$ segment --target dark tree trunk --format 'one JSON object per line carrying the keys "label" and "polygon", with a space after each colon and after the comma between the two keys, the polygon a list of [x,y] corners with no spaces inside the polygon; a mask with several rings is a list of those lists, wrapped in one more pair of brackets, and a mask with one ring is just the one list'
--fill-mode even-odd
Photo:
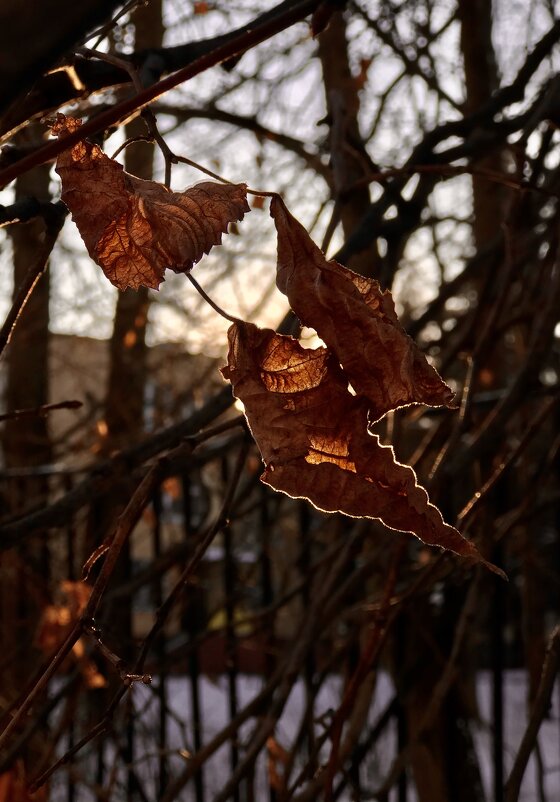
{"label": "dark tree trunk", "polygon": [[[42,609],[49,599],[49,553],[46,538],[39,537],[3,556],[0,575],[0,647],[2,656],[1,691],[1,708],[20,693],[24,682],[36,672],[40,656],[33,639]],[[49,342],[49,278],[47,270],[39,280],[15,328],[6,352],[7,366],[5,405],[8,411],[38,407],[49,402],[48,346]],[[50,462],[51,454],[47,418],[37,415],[5,422],[2,436],[5,466],[12,469],[43,465]],[[13,225],[10,230],[13,249],[14,279],[14,296],[41,248],[45,230],[44,222],[38,218],[27,223]],[[2,489],[4,513],[15,513],[29,506],[46,502],[48,491],[47,479],[39,474],[4,479]],[[43,202],[49,199],[49,168],[41,167],[22,176],[16,183],[16,201],[31,196]],[[39,730],[29,743],[25,755],[30,764],[40,758],[43,746]]]}
{"label": "dark tree trunk", "polygon": [[[109,346],[109,373],[105,399],[105,419],[107,433],[104,444],[104,453],[110,453],[138,440],[142,435],[144,428],[144,395],[146,376],[147,349],[145,339],[149,300],[147,289],[142,288],[138,291],[128,290],[118,294],[113,331]],[[136,10],[133,19],[135,26],[135,45],[137,49],[161,46],[163,35],[161,0]],[[95,511],[95,540],[106,536],[117,515],[125,506],[133,489],[129,476],[123,476],[115,485],[113,492],[105,497],[102,509]],[[120,600],[118,604],[111,605],[106,611],[107,630],[121,657],[129,658],[131,654],[132,617],[130,604]],[[128,146],[125,156],[125,170],[146,180],[152,178],[154,147],[146,141]],[[127,543],[120,557],[118,569],[114,576],[114,582],[127,581],[130,573],[130,543]],[[140,116],[126,126],[126,138],[147,134],[146,127]]]}
{"label": "dark tree trunk", "polygon": [[[328,28],[319,35],[319,56],[321,61],[327,111],[327,119],[330,129],[330,150],[335,208],[333,221],[340,220],[346,239],[354,232],[370,205],[369,186],[354,187],[355,183],[372,171],[374,167],[364,146],[358,123],[359,102],[358,84],[350,69],[344,16],[340,11],[332,15]],[[375,276],[378,260],[377,247],[375,243],[349,260],[348,267],[365,276]]]}

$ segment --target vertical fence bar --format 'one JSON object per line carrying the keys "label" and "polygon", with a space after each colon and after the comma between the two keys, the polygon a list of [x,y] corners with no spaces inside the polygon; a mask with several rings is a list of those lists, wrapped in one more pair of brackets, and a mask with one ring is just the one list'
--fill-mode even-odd
{"label": "vertical fence bar", "polygon": [[[346,655],[346,674],[345,683],[343,686],[343,693],[345,693],[347,685],[359,665],[361,657],[360,633],[358,631],[350,643]],[[353,761],[348,770],[349,784],[356,799],[361,799],[361,763]],[[348,603],[355,603],[360,597],[359,589],[354,586],[349,596]],[[356,561],[353,557],[348,568],[350,574],[356,567]]]}
{"label": "vertical fence bar", "polygon": [[132,694],[128,693],[126,699],[126,735],[124,760],[127,771],[127,798],[128,802],[132,802],[137,796],[137,785],[134,770],[135,749],[134,726],[135,714]]}
{"label": "vertical fence bar", "polygon": [[[401,754],[406,747],[408,740],[408,730],[406,716],[406,712],[401,703],[397,692],[396,701],[397,748],[397,754]],[[398,616],[395,626],[395,634],[396,666],[403,665],[405,650],[405,629],[402,617]],[[397,798],[398,802],[408,802],[408,779],[405,767],[399,776],[397,786]]]}
{"label": "vertical fence bar", "polygon": [[[160,667],[157,692],[159,705],[158,716],[158,748],[159,752],[158,767],[158,780],[159,796],[163,795],[167,784],[168,774],[167,757],[166,753],[167,745],[167,681],[165,663],[166,639],[163,627],[159,633],[155,645],[157,663]],[[152,552],[155,561],[162,555],[162,488],[158,487],[154,492],[152,500],[155,519],[152,535]],[[152,591],[154,608],[158,609],[161,605],[163,600],[162,585],[162,579],[159,574],[154,581]]]}
{"label": "vertical fence bar", "polygon": [[[223,531],[224,543],[224,584],[226,596],[226,669],[228,684],[228,711],[229,719],[233,720],[237,714],[238,710],[237,683],[237,664],[235,622],[235,601],[234,597],[235,587],[235,569],[232,545],[232,536],[230,527],[226,526]],[[230,759],[232,773],[238,764],[238,756],[237,736],[231,740]],[[239,790],[237,787],[232,796],[234,802],[239,802]]]}
{"label": "vertical fence bar", "polygon": [[[88,557],[99,544],[96,534],[99,528],[101,517],[100,505],[91,503],[88,507],[87,520],[84,542],[84,552],[80,558]],[[94,743],[96,743],[95,760],[95,768],[94,781],[99,788],[103,787],[105,780],[105,738],[97,738]],[[88,694],[87,699],[87,716],[88,720],[98,714],[99,706],[93,701],[92,694]],[[107,700],[106,689],[100,689],[99,694],[100,699]],[[93,566],[93,573],[94,577],[98,566]]]}
{"label": "vertical fence bar", "polygon": [[[261,485],[259,489],[261,498],[259,519],[261,547],[260,556],[261,603],[265,609],[272,603],[274,594],[273,589],[272,566],[270,555],[270,531],[272,523],[269,512],[269,491],[265,485]],[[272,674],[275,664],[274,641],[275,637],[274,626],[274,614],[266,617],[264,622],[263,645],[265,652],[264,670],[265,680]],[[268,781],[268,793],[270,802],[277,802],[277,792]]]}
{"label": "vertical fence bar", "polygon": [[[560,503],[556,503],[554,513],[556,533],[556,556],[557,574],[560,575]],[[557,759],[560,766],[560,676],[558,676],[556,682],[557,689],[558,719],[558,754]],[[557,585],[558,594],[556,598],[556,605],[555,620],[558,621],[558,610],[560,610],[560,585]],[[560,473],[560,460],[557,456],[556,463],[556,471]],[[560,428],[560,415],[558,415],[557,420]]]}
{"label": "vertical fence bar", "polygon": [[[66,572],[67,578],[72,582],[76,576],[76,532],[72,518],[65,531],[66,533]],[[67,792],[66,796],[67,802],[76,802],[76,786],[71,772],[67,772],[66,781],[66,786]],[[74,719],[69,722],[67,749],[71,749],[74,745],[76,732],[75,730]],[[73,485],[71,473],[64,473],[62,480],[64,493],[68,493],[72,488]]]}
{"label": "vertical fence bar", "polygon": [[[306,658],[304,666],[304,678],[306,707],[309,711],[309,716],[307,724],[307,753],[310,758],[316,752],[314,716],[314,700],[315,690],[313,684],[313,680],[316,670],[316,657],[314,651],[310,649]],[[300,546],[299,565],[302,579],[308,579],[310,572],[312,560],[311,549],[311,511],[309,505],[305,502],[300,502],[298,506],[300,537]],[[309,608],[311,601],[311,591],[310,582],[304,581],[302,592],[302,602],[304,611]],[[314,772],[318,767],[316,761],[313,766]]]}
{"label": "vertical fence bar", "polygon": [[[503,637],[504,619],[504,596],[503,581],[498,577],[491,577],[494,585],[493,600],[491,611],[491,649],[492,671],[492,706],[493,728],[493,764],[494,768],[493,785],[494,802],[503,802],[504,769],[503,762],[504,736],[503,729],[504,694],[504,641]],[[493,562],[500,567],[502,563],[502,548],[497,545],[493,557]]]}
{"label": "vertical fence bar", "polygon": [[[127,802],[131,802],[139,797],[139,790],[137,778],[134,769],[135,751],[135,727],[136,715],[133,700],[133,692],[128,692],[126,699],[126,728],[124,754],[123,756],[126,769]],[[133,596],[122,599],[125,605],[124,612],[126,619],[119,621],[118,632],[129,640],[121,645],[121,653],[129,664],[133,653],[131,649],[133,622]],[[132,546],[129,538],[121,550],[120,559],[122,566],[119,573],[119,568],[115,571],[120,581],[127,583],[132,577]]]}
{"label": "vertical fence bar", "polygon": [[98,787],[102,787],[104,782],[104,739],[99,737],[98,742],[96,760],[95,781]]}
{"label": "vertical fence bar", "polygon": [[[200,675],[198,654],[194,648],[189,648],[187,670],[190,683],[190,693],[193,734],[193,747],[196,753],[202,747],[202,718],[200,698]],[[198,594],[197,589],[191,586],[188,590],[182,625],[189,636],[189,643],[191,647],[197,636],[198,624]],[[190,475],[184,474],[182,480],[183,522],[185,537],[187,541],[192,536],[192,526],[193,518]],[[204,802],[204,776],[202,768],[196,772],[194,777],[195,795],[196,802]]]}
{"label": "vertical fence bar", "polygon": [[[229,719],[233,721],[238,711],[237,682],[237,646],[235,628],[235,592],[236,578],[235,559],[233,551],[232,534],[231,527],[227,524],[223,529],[224,559],[224,571],[223,575],[225,599],[226,627],[226,670],[228,686],[228,711]],[[236,736],[231,740],[230,753],[230,762],[232,773],[238,764],[239,755]],[[225,489],[227,485],[229,474],[227,457],[222,460],[222,480]],[[239,802],[239,787],[236,787],[232,795],[233,802]]]}

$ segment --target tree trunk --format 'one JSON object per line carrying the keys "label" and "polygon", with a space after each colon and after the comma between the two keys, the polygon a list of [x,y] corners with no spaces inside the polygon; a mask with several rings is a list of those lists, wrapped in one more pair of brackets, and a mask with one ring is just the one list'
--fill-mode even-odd
{"label": "tree trunk", "polygon": [[[0,645],[2,660],[0,707],[4,706],[19,694],[25,682],[35,673],[40,656],[32,640],[42,609],[49,599],[48,545],[45,539],[37,538],[3,555],[0,576]],[[7,369],[5,402],[7,411],[41,406],[49,401],[48,349],[49,339],[49,276],[46,270],[39,280],[18,321],[7,350]],[[5,422],[2,441],[6,468],[29,468],[50,462],[51,456],[47,418],[38,415]],[[45,229],[42,219],[38,218],[27,223],[14,225],[9,229],[13,247],[14,296],[41,248]],[[4,479],[2,490],[4,512],[13,514],[32,504],[46,502],[48,491],[47,479],[40,475]],[[31,195],[41,201],[49,200],[49,167],[40,167],[21,176],[16,183],[16,201]],[[25,756],[31,765],[41,754],[43,743],[39,733],[29,744]]]}
{"label": "tree trunk", "polygon": [[[458,15],[461,25],[461,48],[463,56],[466,90],[464,109],[466,115],[471,114],[479,109],[491,96],[494,90],[498,89],[499,81],[496,61],[492,43],[492,0],[458,0]],[[503,217],[503,186],[475,176],[472,181],[473,189],[473,235],[478,252],[496,236]],[[500,152],[496,152],[479,162],[479,167],[499,171],[503,166],[503,159]]]}
{"label": "tree trunk", "polygon": [[[466,667],[457,680],[452,683],[438,714],[429,729],[423,733],[412,751],[411,764],[420,802],[479,802],[485,798],[470,723],[476,711],[472,708],[475,698],[475,666],[469,666],[469,633],[462,647],[463,657],[458,663]],[[465,598],[465,591],[461,588],[447,588],[439,622],[432,606],[428,603],[421,609],[418,605],[406,620],[409,636],[406,640],[407,660],[410,672],[416,664],[417,677],[412,683],[412,690],[406,704],[407,728],[413,744],[426,707],[452,646],[455,624]],[[492,17],[491,0],[458,0],[458,14],[461,24],[461,44],[464,61],[466,91],[465,114],[472,114],[489,99],[499,82],[492,42]],[[503,189],[499,184],[473,177],[473,239],[479,252],[493,240],[499,232],[504,215]],[[487,169],[500,170],[503,156],[498,152],[487,157],[479,166]],[[454,491],[450,488],[448,492],[446,517],[452,520],[457,511],[454,507]],[[421,659],[430,640],[440,653],[440,659]],[[423,644],[419,642],[417,634],[424,629],[425,636]],[[482,269],[482,282],[488,280]]]}
{"label": "tree trunk", "polygon": [[[342,12],[335,12],[326,30],[318,37],[327,109],[327,118],[330,128],[330,143],[331,165],[335,198],[334,220],[340,219],[345,238],[349,237],[357,227],[370,205],[369,186],[353,187],[356,182],[375,169],[364,146],[359,129],[358,118],[359,106],[358,83],[351,73],[348,58],[345,20]],[[379,255],[375,243],[350,259],[348,265],[353,270],[365,276],[375,276]]]}
{"label": "tree trunk", "polygon": [[[425,713],[450,653],[456,623],[465,594],[461,588],[452,593],[447,593],[443,609],[436,613],[429,599],[417,602],[405,618],[403,663],[397,667],[397,689],[403,688],[401,701],[406,717],[406,729],[412,746],[410,760],[419,802],[482,802],[485,797],[470,725],[474,711],[469,703],[472,698],[471,683],[474,679],[467,653],[457,663],[464,668],[451,684],[438,712],[429,726],[425,726]],[[463,647],[464,653],[468,647],[468,642]]]}
{"label": "tree trunk", "polygon": [[[148,289],[142,288],[138,291],[129,290],[119,293],[116,306],[113,331],[109,346],[110,356],[108,381],[105,399],[105,421],[107,429],[103,450],[107,454],[120,449],[140,438],[144,429],[144,395],[147,353],[145,338],[149,302]],[[163,36],[161,0],[155,0],[146,6],[138,8],[133,17],[135,28],[135,45],[138,50],[161,46]],[[121,481],[116,483],[112,493],[105,497],[102,509],[95,512],[95,537],[97,541],[105,537],[116,517],[126,504],[133,489],[128,476],[123,476]],[[131,636],[132,630],[131,607],[121,601],[111,606],[105,612],[110,637],[124,660],[130,658],[132,645]],[[152,179],[154,148],[149,142],[139,142],[128,147],[125,154],[125,170],[141,178]],[[121,554],[118,567],[113,577],[115,583],[127,581],[130,571],[130,544],[127,543]],[[147,134],[146,127],[140,116],[126,126],[126,138]]]}

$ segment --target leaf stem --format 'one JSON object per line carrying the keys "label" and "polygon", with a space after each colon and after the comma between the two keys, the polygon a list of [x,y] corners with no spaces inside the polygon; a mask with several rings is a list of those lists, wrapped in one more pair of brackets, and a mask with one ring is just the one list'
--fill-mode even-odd
{"label": "leaf stem", "polygon": [[[209,169],[197,162],[186,157],[173,154],[178,162],[188,165],[219,181],[229,185],[234,185],[236,183]],[[278,193],[274,191],[264,191],[247,188],[247,194],[265,197],[273,197],[278,196]]]}
{"label": "leaf stem", "polygon": [[218,304],[214,302],[206,292],[202,288],[190,272],[185,274],[197,291],[211,307],[223,317],[233,323],[238,323],[240,319],[226,313]]}
{"label": "leaf stem", "polygon": [[230,185],[235,185],[235,183],[218,174],[198,163],[186,157],[175,154],[175,156],[178,162],[183,163],[194,168],[215,179],[223,183]]}
{"label": "leaf stem", "polygon": [[144,142],[153,143],[153,137],[150,135],[141,135],[127,138],[115,151],[110,158],[114,160],[122,151],[130,145],[140,141]]}
{"label": "leaf stem", "polygon": [[272,198],[277,197],[281,197],[278,192],[272,191],[267,191],[255,190],[248,188],[247,191],[248,194],[261,197],[268,197]]}

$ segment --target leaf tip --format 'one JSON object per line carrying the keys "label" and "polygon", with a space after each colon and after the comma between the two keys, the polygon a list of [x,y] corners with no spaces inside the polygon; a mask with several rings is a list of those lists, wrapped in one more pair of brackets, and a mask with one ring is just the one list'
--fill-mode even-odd
{"label": "leaf tip", "polygon": [[509,582],[509,577],[504,571],[494,564],[486,560],[481,557],[478,562],[482,565],[487,569],[502,579],[507,582]]}

